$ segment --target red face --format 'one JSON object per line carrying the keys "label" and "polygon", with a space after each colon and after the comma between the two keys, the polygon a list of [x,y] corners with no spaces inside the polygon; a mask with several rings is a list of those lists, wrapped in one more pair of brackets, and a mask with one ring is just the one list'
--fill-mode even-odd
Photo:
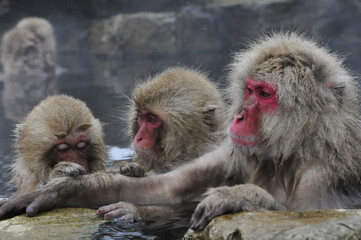
{"label": "red face", "polygon": [[156,115],[149,112],[144,111],[140,111],[138,114],[138,123],[139,129],[135,136],[133,143],[134,149],[139,157],[144,159],[151,158],[155,153],[156,141],[159,130],[163,122],[161,118]]}
{"label": "red face", "polygon": [[58,163],[63,161],[76,163],[80,165],[84,168],[86,174],[89,172],[88,156],[89,152],[89,147],[90,139],[82,134],[77,134],[75,137],[69,136],[59,139],[55,144],[53,150]]}
{"label": "red face", "polygon": [[232,142],[237,146],[241,147],[243,146],[252,147],[257,145],[256,138],[258,132],[261,127],[261,120],[263,115],[270,112],[274,112],[277,108],[278,104],[277,87],[268,83],[250,78],[248,78],[246,82],[246,90],[243,107],[240,111],[236,113],[232,122],[229,129],[231,136]]}

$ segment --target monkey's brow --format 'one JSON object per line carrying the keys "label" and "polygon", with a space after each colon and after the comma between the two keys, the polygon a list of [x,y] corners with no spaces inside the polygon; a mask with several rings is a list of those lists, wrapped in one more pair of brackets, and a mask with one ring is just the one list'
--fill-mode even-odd
{"label": "monkey's brow", "polygon": [[59,139],[61,139],[66,137],[66,134],[53,134]]}

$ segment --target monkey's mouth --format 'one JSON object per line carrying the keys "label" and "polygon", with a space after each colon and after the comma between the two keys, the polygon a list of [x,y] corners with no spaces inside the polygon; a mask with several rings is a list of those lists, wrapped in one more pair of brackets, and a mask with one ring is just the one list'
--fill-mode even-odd
{"label": "monkey's mouth", "polygon": [[242,136],[236,135],[231,133],[231,139],[234,145],[238,147],[245,147],[243,146],[249,147],[253,147],[257,145],[256,139],[255,136]]}

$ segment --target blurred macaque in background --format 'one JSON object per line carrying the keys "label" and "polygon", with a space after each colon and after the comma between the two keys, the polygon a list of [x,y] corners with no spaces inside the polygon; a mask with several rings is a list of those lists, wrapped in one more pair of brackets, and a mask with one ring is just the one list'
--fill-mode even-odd
{"label": "blurred macaque in background", "polygon": [[13,28],[3,35],[1,45],[1,61],[3,68],[2,78],[4,85],[3,93],[2,97],[5,115],[9,119],[15,121],[19,121],[24,117],[26,113],[30,111],[34,105],[38,103],[47,96],[56,92],[56,78],[55,74],[56,68],[56,44],[53,29],[50,23],[46,19],[35,18],[24,18]]}

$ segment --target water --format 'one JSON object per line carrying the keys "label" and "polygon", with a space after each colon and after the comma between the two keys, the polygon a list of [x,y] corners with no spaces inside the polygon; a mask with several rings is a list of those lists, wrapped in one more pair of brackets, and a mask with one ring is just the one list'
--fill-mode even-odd
{"label": "water", "polygon": [[189,226],[190,217],[196,205],[195,203],[189,203],[180,205],[172,206],[169,214],[155,217],[143,221],[125,222],[110,221],[100,225],[98,231],[93,234],[92,239],[105,240],[116,239],[121,240],[130,239],[139,240],[162,239],[166,240],[171,239],[181,239],[187,230]]}

